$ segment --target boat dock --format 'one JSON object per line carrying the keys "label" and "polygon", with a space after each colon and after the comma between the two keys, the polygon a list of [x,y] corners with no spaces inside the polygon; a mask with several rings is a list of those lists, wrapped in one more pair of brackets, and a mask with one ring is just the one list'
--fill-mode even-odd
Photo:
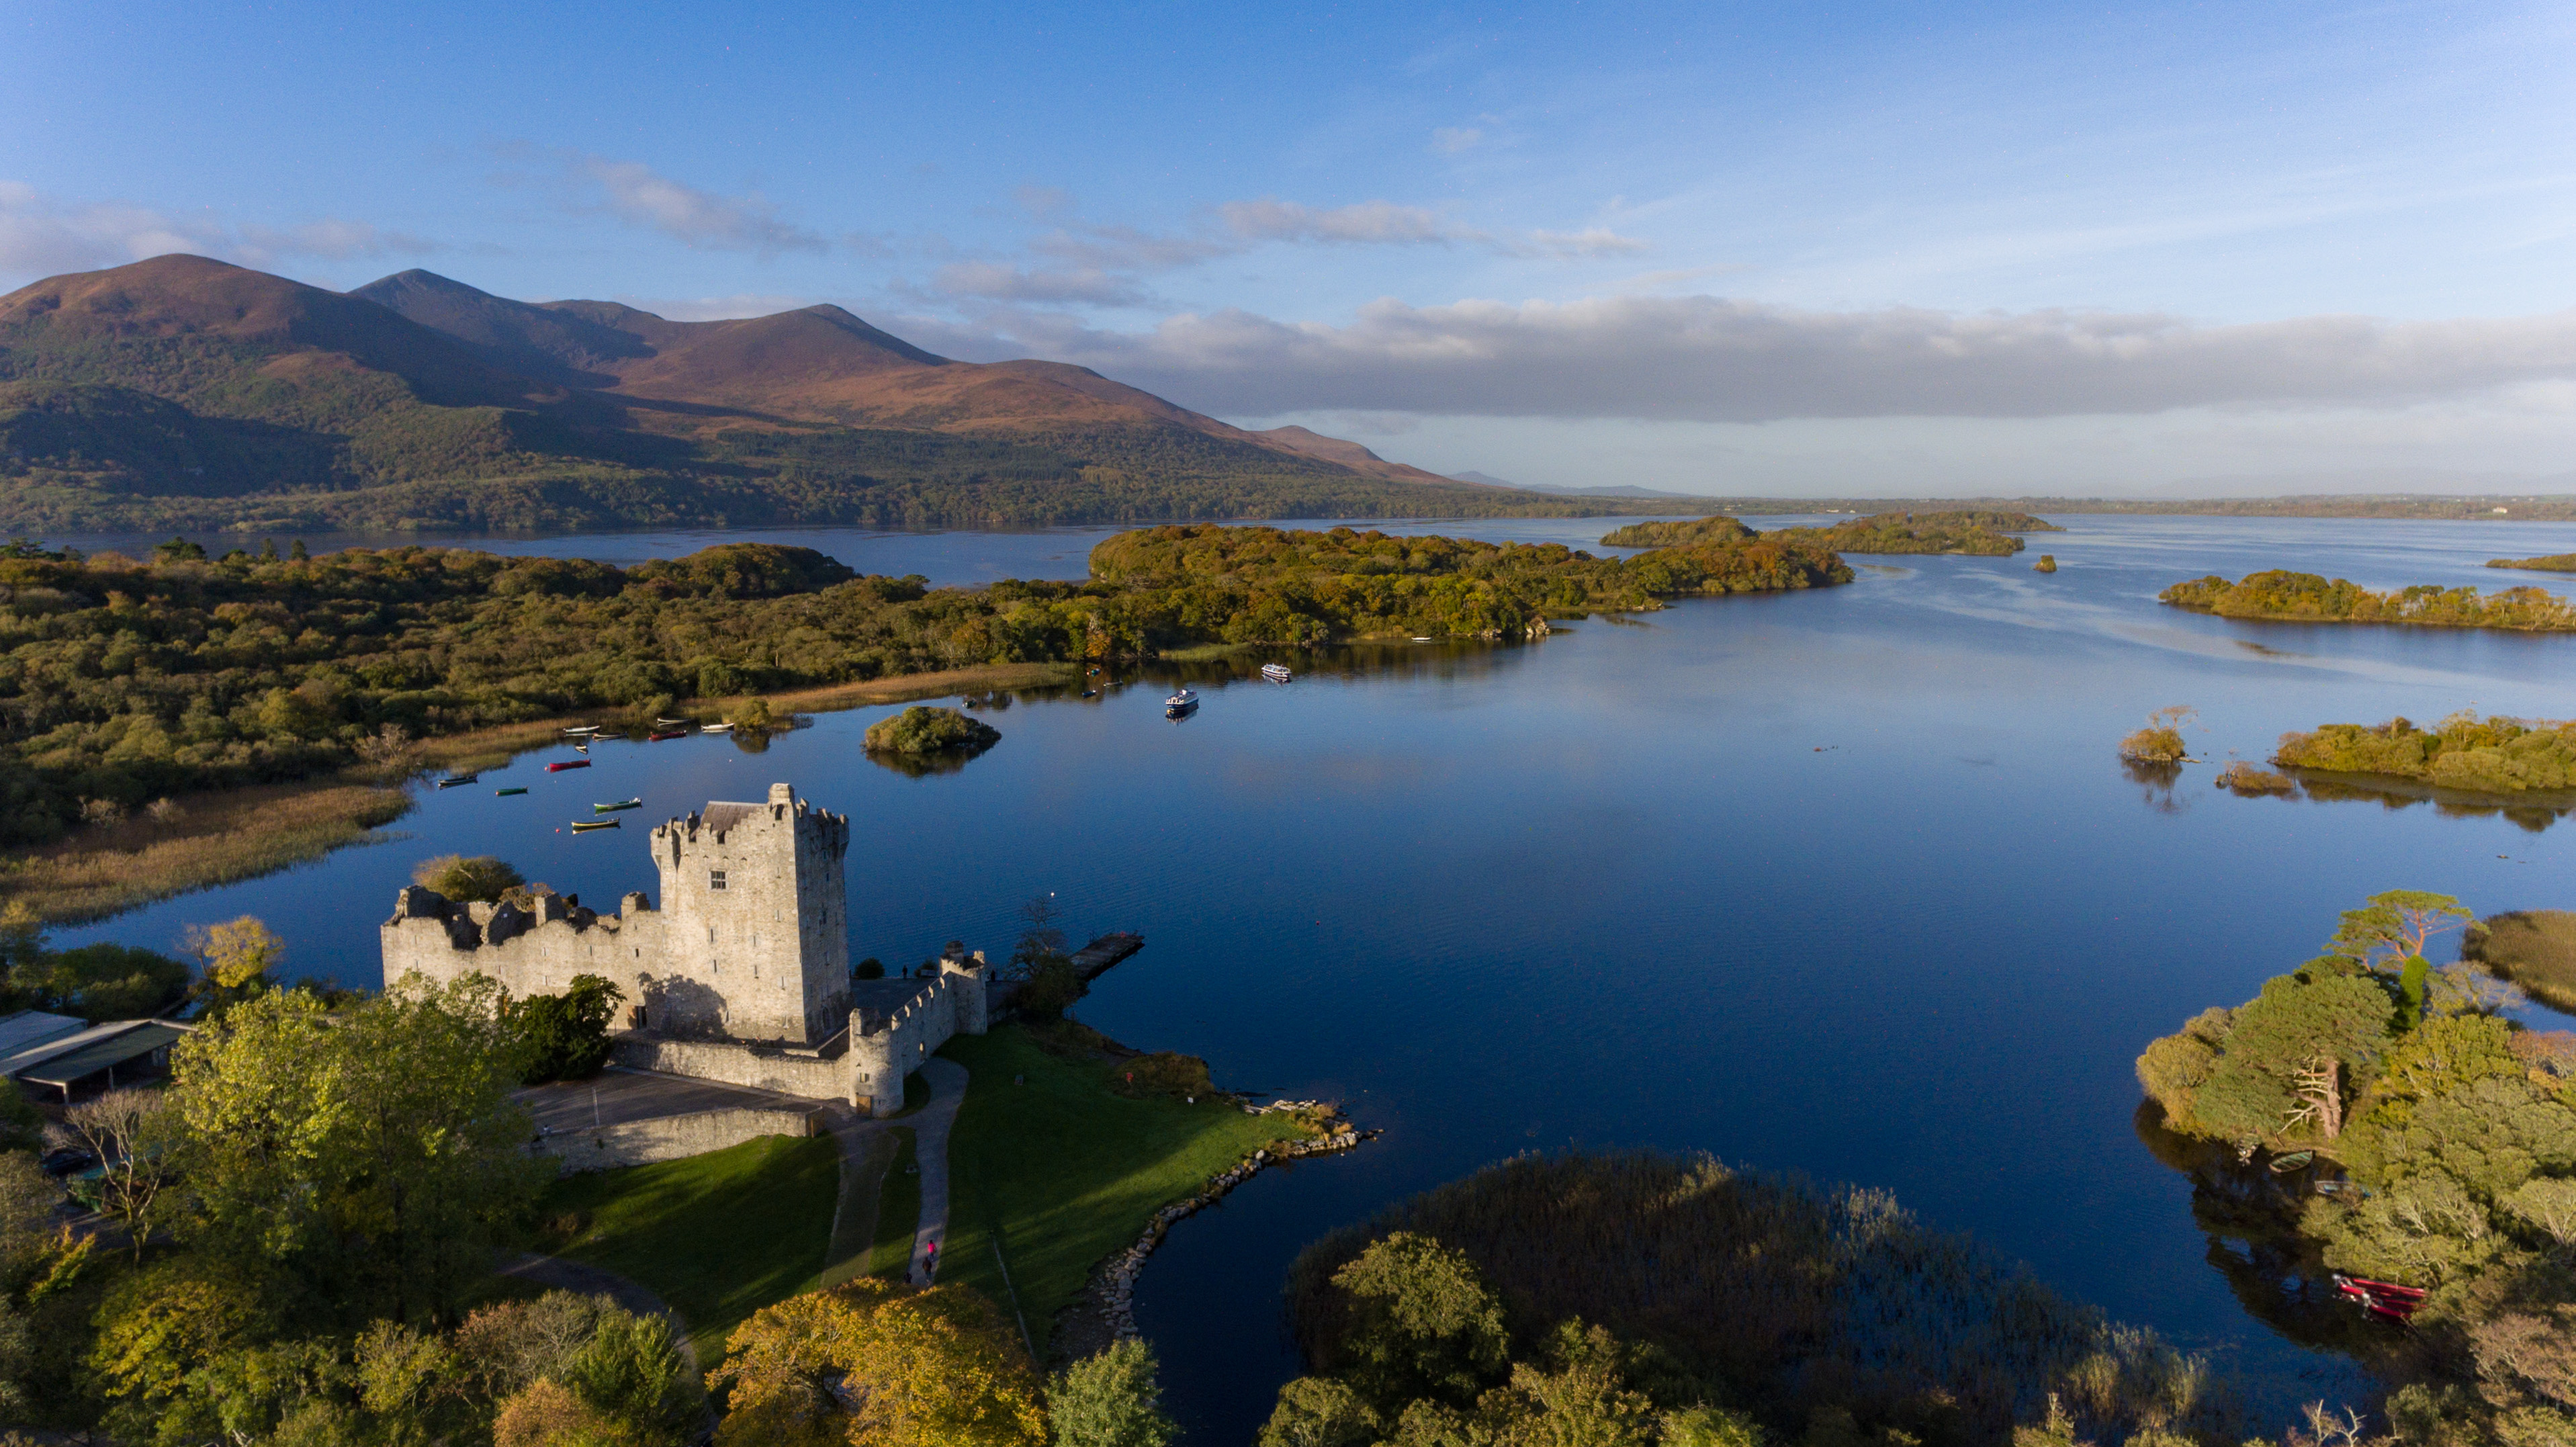
{"label": "boat dock", "polygon": [[1082,981],[1086,984],[1141,950],[1145,942],[1141,935],[1126,931],[1114,931],[1096,938],[1070,957]]}

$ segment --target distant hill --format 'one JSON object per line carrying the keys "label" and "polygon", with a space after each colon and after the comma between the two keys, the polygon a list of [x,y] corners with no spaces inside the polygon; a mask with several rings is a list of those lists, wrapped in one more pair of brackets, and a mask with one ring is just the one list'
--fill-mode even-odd
{"label": "distant hill", "polygon": [[515,302],[425,271],[407,271],[342,295],[201,257],[167,256],[110,270],[51,278],[0,298],[0,530],[429,528],[550,529],[678,524],[849,523],[878,526],[1020,525],[1245,517],[1567,515],[1634,510],[1580,498],[1517,494],[1438,477],[1303,428],[1243,431],[1083,368],[1035,360],[977,364],[938,357],[831,305],[727,322],[676,322],[608,301]]}
{"label": "distant hill", "polygon": [[1477,471],[1472,470],[1450,475],[1454,480],[1534,492],[1547,491],[1554,495],[1651,499],[1675,499],[1691,505],[1707,501],[1702,495],[1671,492],[1624,484],[1565,488],[1546,490],[1512,482]]}

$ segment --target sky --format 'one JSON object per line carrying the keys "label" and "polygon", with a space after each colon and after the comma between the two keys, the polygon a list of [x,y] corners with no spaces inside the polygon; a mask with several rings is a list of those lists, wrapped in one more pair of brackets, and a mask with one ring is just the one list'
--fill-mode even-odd
{"label": "sky", "polygon": [[2576,9],[2563,4],[1202,6],[121,3],[12,0],[0,9],[0,289],[170,251],[200,252],[336,289],[416,266],[524,300],[605,296],[680,319],[744,316],[830,301],[948,357],[1072,361],[1247,427],[1304,423],[1422,466],[1534,484],[1775,495],[2164,495],[2296,491],[2576,491]]}

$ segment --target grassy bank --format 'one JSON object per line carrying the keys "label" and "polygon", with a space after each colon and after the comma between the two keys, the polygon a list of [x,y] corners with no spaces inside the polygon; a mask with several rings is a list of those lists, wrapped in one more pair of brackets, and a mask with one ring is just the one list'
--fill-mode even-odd
{"label": "grassy bank", "polygon": [[140,813],[116,824],[88,826],[57,842],[0,860],[0,905],[24,899],[47,923],[64,924],[101,919],[169,896],[238,882],[309,861],[343,846],[390,837],[369,832],[407,813],[409,800],[401,790],[335,779],[178,796],[167,822]]}
{"label": "grassy bank", "polygon": [[972,1078],[949,1141],[952,1200],[949,1238],[941,1247],[941,1278],[973,1286],[1008,1308],[1015,1302],[1043,1359],[1057,1314],[1076,1301],[1096,1263],[1135,1241],[1160,1207],[1194,1194],[1205,1182],[1261,1147],[1310,1134],[1289,1115],[1249,1115],[1227,1100],[1122,1097],[1114,1091],[1120,1060],[1074,1047],[1052,1052],[1026,1026],[1006,1025],[983,1037],[957,1037],[941,1052],[967,1067]]}
{"label": "grassy bank", "polygon": [[2460,946],[2460,955],[2517,984],[2535,998],[2560,1011],[2576,1013],[2576,912],[2559,910],[2511,911],[2490,916],[2468,930]]}
{"label": "grassy bank", "polygon": [[922,1199],[914,1130],[897,1126],[888,1133],[896,1148],[883,1178],[871,1248],[864,1266],[864,1273],[899,1280],[907,1278],[911,1250],[918,1234]]}
{"label": "grassy bank", "polygon": [[838,1194],[838,1145],[829,1135],[809,1138],[766,1137],[689,1159],[568,1177],[551,1187],[540,1214],[550,1220],[577,1213],[585,1223],[555,1254],[623,1275],[655,1291],[683,1316],[701,1362],[720,1361],[727,1335],[754,1311],[817,1285]]}

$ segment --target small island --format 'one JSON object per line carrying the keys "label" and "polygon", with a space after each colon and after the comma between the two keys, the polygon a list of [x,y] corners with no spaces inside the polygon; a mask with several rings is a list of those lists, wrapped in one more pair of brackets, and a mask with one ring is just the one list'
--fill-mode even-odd
{"label": "small island", "polygon": [[[1989,510],[1959,510],[1936,512],[1892,512],[1857,518],[1825,528],[1802,527],[1776,530],[1760,536],[1809,542],[1838,552],[1866,555],[1936,555],[2009,556],[2026,546],[2014,533],[2064,530],[2031,514]],[[1736,540],[1755,535],[1733,517],[1716,516],[1687,521],[1656,521],[1626,525],[1601,538],[1602,546],[1667,547]]]}
{"label": "small island", "polygon": [[863,735],[863,745],[871,760],[912,773],[948,772],[989,749],[1003,737],[996,729],[953,708],[915,705],[870,726]]}
{"label": "small island", "polygon": [[2567,573],[2576,573],[2576,552],[2520,559],[2491,559],[2484,565],[2491,568]]}
{"label": "small island", "polygon": [[2254,572],[2236,583],[2216,574],[2175,584],[2158,594],[2160,602],[2183,609],[2226,617],[2308,622],[2365,623],[2526,631],[2576,631],[2576,606],[2535,586],[2513,587],[2482,596],[2476,588],[2417,585],[2390,592],[2377,592],[2343,580],[2284,570]]}
{"label": "small island", "polygon": [[[2429,963],[2437,939],[2471,916],[2452,896],[2398,889],[2345,913],[2321,955],[2267,981],[2251,1001],[2206,1010],[2146,1048],[2135,1067],[2147,1097],[2138,1130],[2162,1160],[2193,1175],[2196,1200],[2226,1201],[2227,1236],[2252,1243],[2250,1262],[2215,1247],[2211,1255],[2255,1313],[2301,1336],[2324,1329],[2392,1389],[2385,1409],[2411,1442],[2563,1442],[2576,1439],[2576,1410],[2563,1370],[2576,1286],[2565,1265],[2576,1226],[2576,1034],[2528,1028],[2503,1013],[2507,995],[2475,966]],[[2519,956],[2540,935],[2498,915],[2482,948]],[[2340,1295],[2361,1309],[2334,1326],[2315,1309]],[[2566,935],[2553,921],[2550,946],[2563,952]]]}
{"label": "small island", "polygon": [[2342,773],[2390,776],[2465,791],[2499,794],[2576,788],[2576,721],[2521,720],[2461,711],[2424,728],[2401,716],[2380,725],[2327,724],[2313,731],[2284,733],[2272,761],[2277,765]]}

